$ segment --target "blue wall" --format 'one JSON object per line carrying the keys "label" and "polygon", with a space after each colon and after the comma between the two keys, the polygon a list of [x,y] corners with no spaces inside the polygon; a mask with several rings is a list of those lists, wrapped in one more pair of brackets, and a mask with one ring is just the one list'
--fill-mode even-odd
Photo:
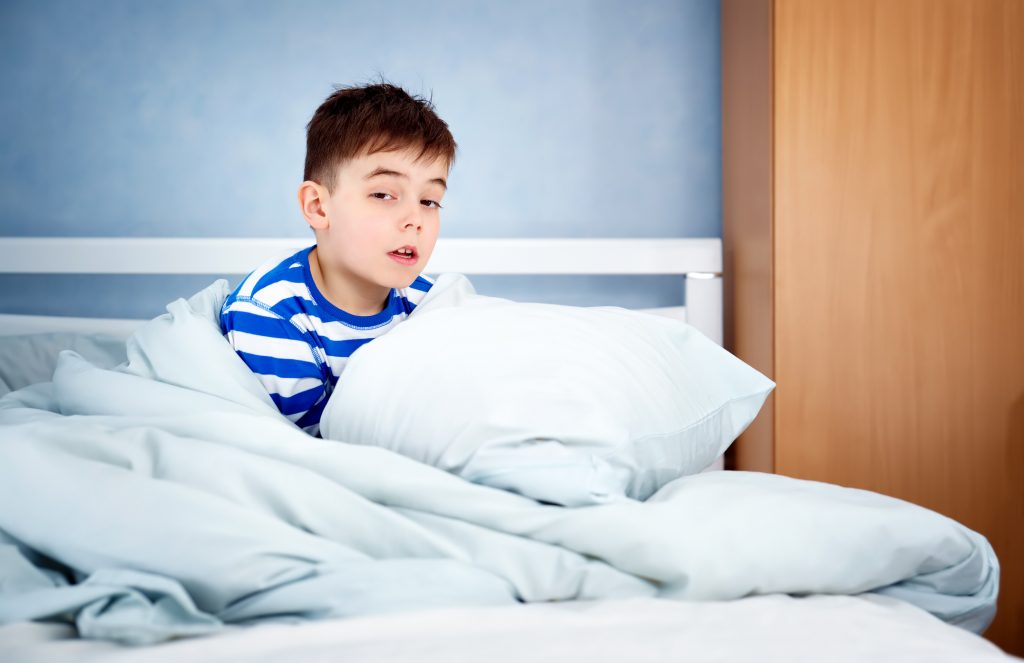
{"label": "blue wall", "polygon": [[[289,2],[219,0],[155,3],[131,1],[5,1],[0,10],[0,236],[310,236],[295,201],[304,158],[304,128],[315,107],[339,84],[371,81],[381,75],[415,93],[431,96],[460,144],[442,219],[442,237],[721,237],[719,1],[531,0],[514,4],[469,1]],[[207,277],[34,277],[0,276],[0,312],[125,316],[155,316],[168,299],[189,294],[211,280]],[[668,305],[681,303],[680,287],[674,278],[474,277],[478,289],[489,294],[579,304]]]}

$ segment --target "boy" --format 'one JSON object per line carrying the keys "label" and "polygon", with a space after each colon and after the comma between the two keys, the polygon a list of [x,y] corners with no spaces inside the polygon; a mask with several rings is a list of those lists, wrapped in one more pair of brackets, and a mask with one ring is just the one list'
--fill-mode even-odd
{"label": "boy", "polygon": [[226,300],[221,312],[221,329],[236,351],[262,382],[282,414],[312,435],[319,435],[320,415],[352,352],[406,319],[434,283],[420,274],[431,255],[439,230],[439,209],[457,146],[446,124],[435,114],[431,103],[388,83],[339,89],[320,105],[307,127],[307,148],[304,179],[297,192],[301,211],[316,236],[316,244],[284,259],[270,260],[251,273]]}

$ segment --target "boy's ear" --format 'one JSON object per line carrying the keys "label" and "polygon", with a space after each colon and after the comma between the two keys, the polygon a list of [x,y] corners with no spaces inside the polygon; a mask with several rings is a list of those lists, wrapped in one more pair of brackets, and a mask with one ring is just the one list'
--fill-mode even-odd
{"label": "boy's ear", "polygon": [[309,180],[302,182],[298,190],[298,199],[302,213],[308,224],[315,230],[323,230],[329,226],[330,219],[326,214],[325,205],[327,194],[326,188],[314,181]]}

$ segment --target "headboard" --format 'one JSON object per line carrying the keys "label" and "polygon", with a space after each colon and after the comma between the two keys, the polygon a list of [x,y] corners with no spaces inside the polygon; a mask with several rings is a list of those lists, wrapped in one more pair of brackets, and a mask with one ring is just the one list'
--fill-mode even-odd
{"label": "headboard", "polygon": [[[455,272],[466,274],[599,275],[679,275],[686,306],[644,310],[687,322],[721,345],[722,341],[722,250],[719,238],[586,239],[442,239],[438,241],[424,274]],[[111,238],[21,237],[0,239],[0,273],[53,274],[246,274],[264,259],[284,250],[297,250],[311,244],[311,238]],[[0,323],[9,327],[34,316],[0,316]]]}

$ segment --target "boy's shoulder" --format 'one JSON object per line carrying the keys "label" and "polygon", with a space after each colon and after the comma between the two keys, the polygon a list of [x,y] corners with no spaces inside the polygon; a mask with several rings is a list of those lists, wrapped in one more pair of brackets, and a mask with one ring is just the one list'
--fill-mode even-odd
{"label": "boy's shoulder", "polygon": [[396,292],[399,299],[404,301],[403,307],[407,313],[410,313],[420,304],[434,284],[434,279],[421,274],[406,288],[396,289]]}
{"label": "boy's shoulder", "polygon": [[435,282],[434,279],[425,275],[421,274],[416,277],[416,279],[404,290],[414,290],[422,292],[428,292]]}
{"label": "boy's shoulder", "polygon": [[306,285],[305,273],[308,254],[312,247],[308,247],[296,252],[284,252],[271,257],[246,276],[225,301],[222,311],[226,310],[235,302],[248,302],[269,310],[290,299],[310,299],[310,294]]}

